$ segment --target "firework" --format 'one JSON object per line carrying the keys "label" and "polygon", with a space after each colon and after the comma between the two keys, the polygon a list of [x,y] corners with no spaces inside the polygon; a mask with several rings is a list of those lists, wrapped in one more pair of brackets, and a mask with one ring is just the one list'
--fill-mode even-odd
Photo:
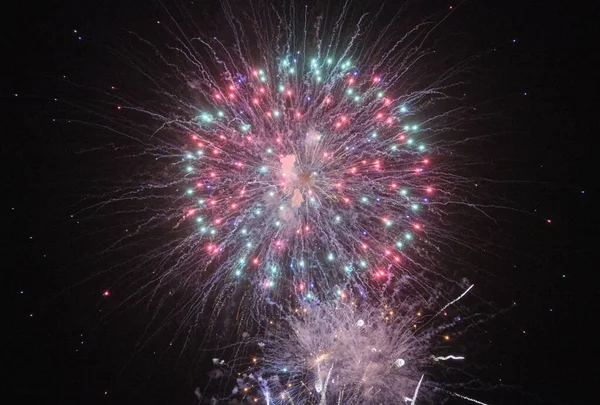
{"label": "firework", "polygon": [[[450,327],[456,327],[459,322],[458,318],[450,321],[438,317],[440,311],[428,316],[423,316],[424,307],[428,310],[437,305],[435,301],[412,298],[401,302],[372,302],[367,301],[310,305],[298,309],[275,325],[271,325],[262,338],[257,338],[255,342],[260,349],[261,354],[253,359],[252,374],[246,374],[234,391],[252,399],[259,397],[272,404],[386,404],[415,402],[418,395],[421,403],[428,403],[442,391],[444,385],[431,380],[432,371],[442,362],[461,362],[465,356],[452,354],[438,356],[433,354],[448,338],[447,332]],[[449,304],[455,304],[471,287]]]}
{"label": "firework", "polygon": [[219,338],[232,339],[231,328],[243,333],[235,348],[242,357],[254,343],[262,349],[250,366],[214,359],[220,369],[211,379],[251,370],[239,379],[234,396],[253,385],[255,403],[328,404],[404,403],[433,396],[433,388],[442,388],[425,374],[444,362],[461,362],[463,354],[434,353],[441,332],[455,323],[423,322],[418,308],[430,310],[433,320],[465,295],[471,287],[452,300],[437,286],[453,284],[454,280],[438,268],[439,256],[459,246],[469,246],[469,234],[448,227],[447,217],[477,206],[468,202],[470,179],[458,175],[451,146],[472,112],[456,98],[465,62],[437,64],[436,43],[431,37],[446,15],[399,27],[400,13],[385,18],[384,8],[355,16],[348,1],[335,10],[314,14],[292,2],[282,7],[253,2],[242,13],[223,1],[226,28],[188,32],[181,23],[190,16],[175,17],[165,8],[168,18],[155,24],[167,45],[132,34],[148,50],[119,53],[149,85],[111,86],[109,111],[96,106],[88,108],[101,117],[100,126],[117,134],[122,143],[113,148],[126,174],[118,187],[104,187],[99,202],[85,209],[100,218],[111,215],[126,220],[126,234],[106,248],[106,252],[127,251],[126,266],[136,270],[134,280],[143,280],[138,293],[152,296],[161,289],[181,298],[169,314],[184,313],[183,325],[204,325],[220,332]]}
{"label": "firework", "polygon": [[265,338],[264,357],[265,369],[277,372],[278,380],[292,386],[280,392],[271,389],[280,398],[289,395],[295,402],[303,403],[299,398],[314,398],[314,403],[324,402],[328,398],[343,398],[343,403],[385,403],[411,396],[417,385],[422,368],[427,361],[428,337],[415,335],[416,317],[399,316],[388,306],[372,309],[357,308],[351,304],[342,304],[338,306],[328,305],[311,307],[299,316],[291,317],[279,333]]}
{"label": "firework", "polygon": [[453,173],[444,137],[468,121],[464,108],[456,104],[452,96],[462,64],[433,73],[424,71],[436,55],[428,39],[442,18],[426,20],[407,29],[397,29],[398,15],[379,23],[382,11],[353,17],[348,3],[324,16],[311,16],[307,10],[250,7],[247,14],[233,12],[230,3],[222,3],[228,24],[226,36],[186,35],[175,17],[157,23],[157,29],[165,30],[170,41],[165,47],[136,37],[152,51],[135,57],[124,53],[123,58],[148,80],[150,92],[119,87],[111,88],[112,112],[101,111],[102,118],[110,117],[110,125],[102,124],[130,143],[121,148],[134,172],[115,190],[106,192],[92,209],[128,218],[127,234],[110,247],[110,251],[161,241],[140,253],[140,270],[152,267],[146,287],[192,290],[184,307],[193,315],[208,307],[215,315],[231,304],[237,320],[250,318],[272,303],[285,304],[315,300],[345,300],[351,288],[371,289],[412,278],[421,289],[426,283],[423,272],[436,272],[436,252],[461,240],[441,224],[445,207],[463,203],[462,188],[469,181]]}

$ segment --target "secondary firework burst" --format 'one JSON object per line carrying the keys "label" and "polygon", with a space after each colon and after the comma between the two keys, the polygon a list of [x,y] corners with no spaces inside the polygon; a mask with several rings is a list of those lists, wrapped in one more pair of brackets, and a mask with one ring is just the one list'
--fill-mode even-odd
{"label": "secondary firework burst", "polygon": [[388,305],[377,308],[362,308],[349,304],[314,306],[296,316],[289,317],[276,333],[266,336],[261,361],[265,385],[274,397],[284,399],[288,396],[294,403],[305,403],[307,398],[312,403],[334,403],[338,397],[343,403],[389,403],[388,401],[412,396],[427,358],[429,336],[419,336],[415,332],[416,316],[399,316]]}
{"label": "secondary firework burst", "polygon": [[449,103],[463,65],[428,73],[422,68],[436,57],[428,39],[443,17],[397,30],[398,15],[373,28],[383,11],[352,17],[349,3],[342,4],[337,12],[312,17],[307,9],[248,6],[245,14],[234,12],[230,3],[223,2],[228,34],[187,36],[174,16],[156,25],[171,39],[167,47],[138,38],[150,51],[135,57],[125,53],[122,57],[148,80],[152,94],[125,88],[112,89],[114,103],[109,128],[133,142],[126,155],[130,163],[139,162],[140,171],[93,208],[128,214],[137,221],[129,226],[132,231],[113,246],[131,246],[133,238],[147,242],[161,233],[162,241],[149,253],[140,253],[143,269],[152,263],[151,286],[191,287],[192,297],[184,307],[194,314],[207,307],[218,314],[236,292],[246,297],[235,311],[241,318],[267,302],[326,300],[344,300],[350,287],[388,285],[392,279],[436,271],[433,252],[455,241],[452,233],[438,223],[446,206],[462,201],[461,188],[469,182],[452,172],[444,137],[470,119],[462,107]]}
{"label": "secondary firework burst", "polygon": [[431,403],[436,398],[455,394],[445,389],[443,382],[439,384],[431,380],[432,372],[442,362],[461,362],[465,357],[456,354],[432,355],[435,350],[442,350],[440,342],[447,343],[447,329],[456,327],[459,322],[458,318],[450,321],[438,316],[450,305],[454,305],[470,288],[445,307],[425,317],[422,312],[437,306],[436,301],[412,298],[399,302],[364,300],[305,306],[266,330],[265,334],[254,341],[262,353],[254,359],[249,372],[243,373],[246,377],[239,380],[234,392],[242,394],[251,401],[255,399],[271,404],[390,404],[413,403]]}

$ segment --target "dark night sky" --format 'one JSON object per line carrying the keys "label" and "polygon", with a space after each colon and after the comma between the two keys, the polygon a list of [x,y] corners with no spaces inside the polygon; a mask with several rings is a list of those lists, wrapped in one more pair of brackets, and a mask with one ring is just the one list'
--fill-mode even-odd
{"label": "dark night sky", "polygon": [[[3,36],[4,65],[9,71],[2,76],[3,126],[1,146],[3,185],[1,208],[5,316],[3,335],[10,342],[3,344],[3,397],[11,404],[47,403],[52,404],[193,404],[193,387],[201,384],[206,369],[177,348],[169,349],[169,330],[157,334],[137,357],[131,354],[146,338],[142,325],[150,310],[143,305],[109,312],[128,292],[116,290],[108,298],[101,293],[112,285],[109,277],[100,276],[79,285],[84,276],[99,271],[77,259],[93,248],[78,242],[84,232],[70,215],[79,198],[78,187],[85,178],[81,157],[73,152],[85,146],[81,132],[51,121],[66,114],[64,105],[52,103],[53,97],[69,98],[69,91],[59,84],[60,75],[84,77],[111,71],[110,54],[101,47],[104,40],[120,30],[147,26],[162,15],[154,2],[130,1],[67,2],[19,3],[12,15],[5,13],[9,28]],[[592,63],[598,47],[592,44],[591,11],[575,9],[572,3],[553,1],[507,1],[467,1],[457,18],[469,38],[474,53],[497,47],[498,51],[483,58],[483,68],[475,76],[481,98],[491,100],[489,105],[502,116],[504,124],[492,123],[511,134],[497,138],[487,146],[506,158],[491,163],[492,170],[499,167],[501,177],[518,180],[499,190],[525,212],[502,220],[505,248],[502,259],[492,261],[490,272],[501,277],[490,282],[480,297],[503,309],[516,300],[517,306],[490,320],[486,329],[493,343],[480,340],[477,356],[483,380],[506,385],[479,395],[493,404],[593,403],[591,394],[600,381],[594,364],[598,293],[597,276],[596,178],[594,173],[597,145],[593,108],[597,105],[596,76]]]}

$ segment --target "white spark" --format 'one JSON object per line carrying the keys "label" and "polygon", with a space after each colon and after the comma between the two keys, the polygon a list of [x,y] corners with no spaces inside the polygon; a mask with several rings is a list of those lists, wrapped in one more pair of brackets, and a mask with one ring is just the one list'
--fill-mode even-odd
{"label": "white spark", "polygon": [[474,284],[469,287],[458,297],[444,306],[436,315],[436,316],[443,312],[444,310],[458,301],[466,295],[474,286]]}
{"label": "white spark", "polygon": [[414,405],[415,402],[418,394],[419,389],[421,385],[422,381],[424,377],[424,374],[423,374],[420,379],[418,383],[413,396],[411,400],[411,403]]}
{"label": "white spark", "polygon": [[449,356],[441,356],[435,357],[434,355],[433,360],[436,361],[444,361],[449,359],[458,360],[462,360],[465,358],[461,356],[447,355]]}
{"label": "white spark", "polygon": [[484,405],[490,405],[488,404],[474,399],[455,393],[450,393],[454,396],[470,401],[477,404]]}

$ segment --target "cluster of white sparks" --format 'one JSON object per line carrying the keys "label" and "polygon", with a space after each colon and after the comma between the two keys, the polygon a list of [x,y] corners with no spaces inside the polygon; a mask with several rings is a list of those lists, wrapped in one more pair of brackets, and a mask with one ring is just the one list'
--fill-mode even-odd
{"label": "cluster of white sparks", "polygon": [[[254,373],[246,374],[239,380],[234,392],[248,392],[248,387],[255,386],[269,404],[390,404],[416,403],[425,377],[425,371],[439,361],[462,361],[465,357],[457,355],[429,356],[432,340],[439,337],[444,325],[434,328],[429,326],[437,314],[424,323],[413,305],[424,307],[432,306],[432,302],[418,302],[411,300],[392,304],[358,304],[352,301],[347,303],[312,305],[285,318],[259,338],[260,357],[254,359]],[[454,304],[470,290],[472,286],[449,304]],[[450,393],[466,400],[481,403],[466,396]],[[430,387],[436,386],[435,382],[427,381]],[[422,398],[421,403],[428,403],[426,399]]]}

